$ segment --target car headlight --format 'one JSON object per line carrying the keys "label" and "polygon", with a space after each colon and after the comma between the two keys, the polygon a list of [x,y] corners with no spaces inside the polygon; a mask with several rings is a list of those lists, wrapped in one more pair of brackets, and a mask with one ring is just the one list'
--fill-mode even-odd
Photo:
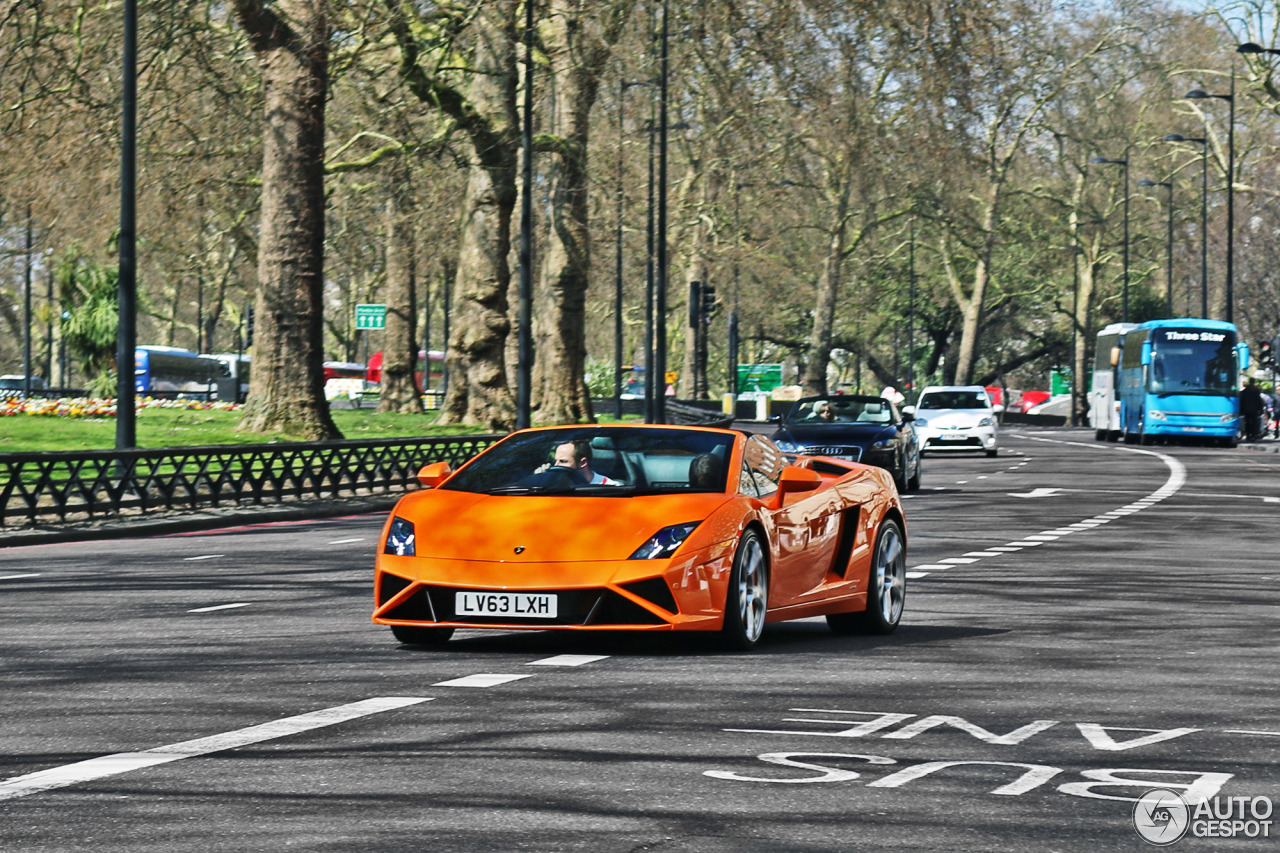
{"label": "car headlight", "polygon": [[413,522],[397,517],[391,523],[387,536],[383,553],[404,556],[416,556],[415,549],[415,534]]}
{"label": "car headlight", "polygon": [[701,522],[694,521],[670,526],[662,529],[655,534],[631,555],[628,559],[661,559],[671,556]]}
{"label": "car headlight", "polygon": [[1220,423],[1225,424],[1232,423],[1237,420],[1237,416],[1233,414],[1223,414],[1220,419]]}
{"label": "car headlight", "polygon": [[929,424],[927,419],[918,417],[913,422],[915,427],[920,428],[927,428]]}
{"label": "car headlight", "polygon": [[893,439],[889,438],[878,441],[874,443],[869,447],[869,451],[886,451],[892,449],[893,445]]}
{"label": "car headlight", "polygon": [[978,422],[977,427],[990,427],[995,426],[996,422],[995,418],[991,417],[984,417]]}
{"label": "car headlight", "polygon": [[1167,413],[1161,410],[1149,410],[1148,415],[1152,420],[1159,421],[1167,421]]}

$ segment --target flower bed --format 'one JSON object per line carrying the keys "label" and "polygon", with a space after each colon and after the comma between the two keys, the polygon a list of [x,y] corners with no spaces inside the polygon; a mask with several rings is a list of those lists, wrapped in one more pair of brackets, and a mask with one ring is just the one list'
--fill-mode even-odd
{"label": "flower bed", "polygon": [[[113,418],[117,415],[116,399],[80,398],[71,399],[19,398],[0,398],[0,417],[21,415],[72,418]],[[144,397],[136,399],[136,409],[155,408],[193,410],[239,410],[241,405],[227,402],[186,399],[159,399]]]}

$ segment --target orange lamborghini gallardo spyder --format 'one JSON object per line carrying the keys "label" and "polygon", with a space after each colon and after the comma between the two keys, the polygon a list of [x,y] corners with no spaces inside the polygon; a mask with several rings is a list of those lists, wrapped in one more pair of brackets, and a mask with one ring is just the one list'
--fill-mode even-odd
{"label": "orange lamborghini gallardo spyder", "polygon": [[824,615],[834,633],[891,633],[899,623],[905,602],[906,524],[896,487],[884,469],[832,458],[785,455],[765,437],[725,429],[656,425],[578,425],[524,430],[510,435],[452,472],[445,462],[425,466],[418,477],[427,488],[403,496],[384,525],[375,564],[375,623],[388,625],[400,643],[429,645],[445,643],[456,629],[667,630],[720,632],[729,646],[746,650],[756,645],[767,622]]}

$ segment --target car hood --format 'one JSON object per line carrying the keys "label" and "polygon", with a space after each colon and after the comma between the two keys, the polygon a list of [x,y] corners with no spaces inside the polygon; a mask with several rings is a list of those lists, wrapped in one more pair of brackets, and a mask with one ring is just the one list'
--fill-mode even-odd
{"label": "car hood", "polygon": [[851,445],[867,447],[879,440],[893,436],[898,432],[895,426],[888,424],[862,423],[844,423],[840,424],[824,424],[811,426],[800,424],[789,424],[780,429],[773,437],[773,441],[791,441],[797,444],[809,446],[820,445]]}
{"label": "car hood", "polygon": [[926,420],[928,427],[955,426],[973,427],[977,425],[983,418],[994,417],[994,413],[990,411],[967,409],[928,409],[916,411],[917,420]]}
{"label": "car hood", "polygon": [[[402,499],[393,513],[414,523],[416,557],[501,562],[591,562],[625,560],[661,529],[674,524],[705,520],[732,497],[722,493],[711,493],[622,497],[591,497],[486,495],[441,489],[414,492]],[[723,538],[731,537],[735,531],[730,529]]]}

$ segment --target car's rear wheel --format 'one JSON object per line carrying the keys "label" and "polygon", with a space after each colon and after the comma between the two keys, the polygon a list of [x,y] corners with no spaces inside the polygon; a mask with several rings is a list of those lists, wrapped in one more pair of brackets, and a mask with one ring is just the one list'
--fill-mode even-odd
{"label": "car's rear wheel", "polygon": [[411,645],[443,645],[450,639],[454,632],[455,628],[433,628],[416,626],[392,625],[390,629],[395,639],[404,644]]}
{"label": "car's rear wheel", "polygon": [[764,627],[767,611],[768,589],[768,562],[762,537],[755,529],[748,529],[741,537],[734,559],[730,584],[726,598],[722,636],[725,645],[736,650],[749,650],[757,644]]}
{"label": "car's rear wheel", "polygon": [[921,481],[922,475],[920,458],[921,454],[917,454],[915,460],[914,472],[912,476],[908,478],[907,485],[907,489],[912,492],[917,491],[921,488]]}
{"label": "car's rear wheel", "polygon": [[833,633],[844,635],[860,633],[890,634],[898,627],[905,605],[906,583],[906,553],[905,542],[900,525],[893,518],[882,521],[877,538],[869,574],[866,611],[856,613],[829,614],[826,618]]}

